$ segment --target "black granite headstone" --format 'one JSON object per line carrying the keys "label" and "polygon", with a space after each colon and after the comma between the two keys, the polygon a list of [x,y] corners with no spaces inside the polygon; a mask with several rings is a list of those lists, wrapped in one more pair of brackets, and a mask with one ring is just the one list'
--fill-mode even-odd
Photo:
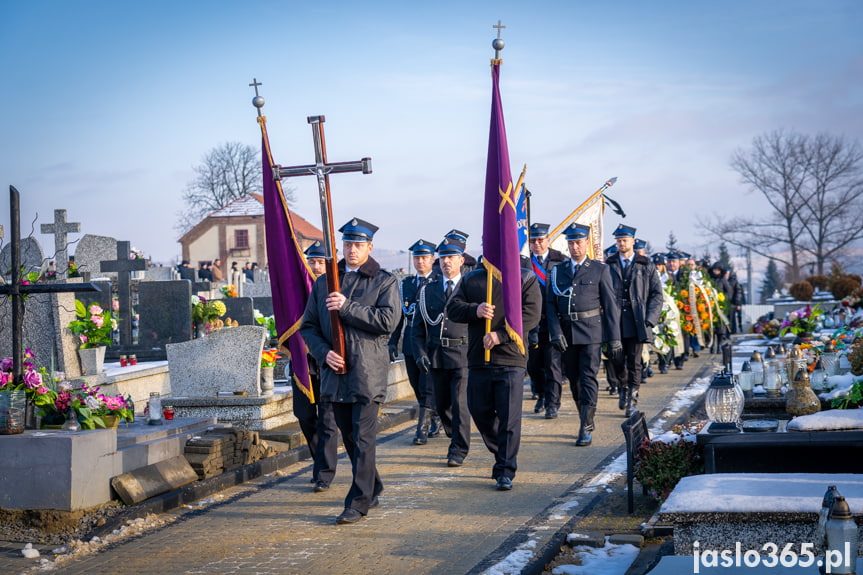
{"label": "black granite headstone", "polygon": [[229,318],[232,320],[237,321],[239,325],[252,326],[258,325],[254,318],[254,308],[252,298],[244,297],[238,298],[227,298],[222,300],[226,307],[226,312],[221,319]]}
{"label": "black granite headstone", "polygon": [[262,296],[260,297],[253,297],[253,303],[254,309],[258,310],[263,316],[270,316],[274,314],[273,307],[273,298],[270,296]]}
{"label": "black granite headstone", "polygon": [[175,281],[141,282],[138,287],[138,303],[137,310],[140,316],[138,337],[139,359],[167,359],[165,344],[192,340],[191,295],[191,283],[186,280],[173,280]]}

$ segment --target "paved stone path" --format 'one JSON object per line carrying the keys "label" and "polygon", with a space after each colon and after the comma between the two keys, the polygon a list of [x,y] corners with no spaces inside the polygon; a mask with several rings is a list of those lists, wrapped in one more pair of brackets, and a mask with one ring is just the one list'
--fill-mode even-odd
{"label": "paved stone path", "polygon": [[[222,492],[211,504],[169,513],[174,522],[54,570],[60,574],[108,573],[145,575],[184,574],[375,574],[379,575],[481,573],[516,551],[527,556],[544,546],[580,510],[602,495],[606,487],[585,485],[622,451],[624,443],[620,425],[624,418],[615,398],[602,391],[593,446],[575,447],[579,419],[567,389],[559,419],[547,420],[532,411],[533,402],[526,393],[519,467],[512,492],[496,492],[491,475],[492,458],[474,429],[470,454],[462,468],[446,468],[446,438],[431,439],[425,447],[412,445],[414,424],[404,424],[379,434],[378,465],[385,486],[380,505],[358,524],[343,527],[334,524],[350,482],[349,461],[342,454],[336,479],[328,492],[314,494],[310,481],[310,463],[302,462],[255,481]],[[676,392],[698,375],[709,374],[716,356],[704,356],[688,361],[684,370],[654,376],[643,387],[639,407],[650,419],[662,412]],[[0,572],[19,572],[35,562],[15,559],[15,571],[6,571],[0,561]]]}

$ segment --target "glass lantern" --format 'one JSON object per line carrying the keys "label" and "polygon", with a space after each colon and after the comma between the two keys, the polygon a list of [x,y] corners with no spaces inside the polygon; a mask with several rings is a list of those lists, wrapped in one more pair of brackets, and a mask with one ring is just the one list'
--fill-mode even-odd
{"label": "glass lantern", "polygon": [[793,346],[789,351],[787,359],[785,363],[786,373],[786,382],[788,383],[793,382],[796,375],[800,370],[807,370],[808,363],[802,349],[798,346]]}
{"label": "glass lantern", "polygon": [[723,370],[714,377],[706,393],[705,400],[705,407],[707,416],[711,423],[708,429],[708,433],[729,433],[738,432],[740,419],[744,406],[744,397],[735,377]]}
{"label": "glass lantern", "polygon": [[163,425],[163,412],[161,398],[159,392],[151,392],[148,401],[148,425]]}
{"label": "glass lantern", "polygon": [[839,364],[837,354],[833,345],[832,342],[828,342],[825,346],[821,354],[821,360],[826,376],[839,375]]}
{"label": "glass lantern", "polygon": [[[740,372],[737,377],[740,388],[744,395],[744,398],[751,398],[753,394],[753,388],[755,384],[756,375],[751,368],[751,365],[749,361],[744,361]],[[762,374],[758,374],[760,378]]]}
{"label": "glass lantern", "polygon": [[760,352],[756,350],[751,355],[749,361],[753,379],[753,387],[759,385],[763,385],[764,379],[764,364]]}
{"label": "glass lantern", "polygon": [[825,386],[828,375],[827,371],[823,368],[823,358],[819,358],[813,371],[809,376],[810,386],[816,393],[823,391]]}
{"label": "glass lantern", "polygon": [[848,574],[854,574],[856,569],[857,549],[858,542],[857,531],[857,525],[853,518],[849,507],[843,495],[837,495],[834,500],[825,526],[827,546],[827,552],[833,556],[841,558],[841,564],[837,566],[830,563],[831,573]]}
{"label": "glass lantern", "polygon": [[765,355],[764,370],[764,381],[763,386],[768,398],[778,398],[781,394],[781,388],[783,384],[782,375],[786,370],[777,357],[773,348],[769,348]]}

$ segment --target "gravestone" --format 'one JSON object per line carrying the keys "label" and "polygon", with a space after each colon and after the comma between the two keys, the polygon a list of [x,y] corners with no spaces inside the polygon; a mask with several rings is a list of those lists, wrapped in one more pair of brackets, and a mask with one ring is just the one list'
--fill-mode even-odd
{"label": "gravestone", "polygon": [[226,305],[226,312],[221,319],[229,318],[232,320],[237,321],[240,326],[253,326],[258,324],[254,318],[254,311],[253,300],[248,297],[239,297],[237,298],[228,298],[221,300]]}
{"label": "gravestone", "polygon": [[152,360],[167,360],[166,344],[185,342],[191,340],[191,283],[184,280],[173,281],[143,282],[138,283],[138,304],[136,310],[140,317],[138,344],[139,359]]}
{"label": "gravestone", "polygon": [[102,275],[116,279],[116,273],[101,274],[101,262],[115,259],[117,254],[117,240],[111,237],[100,236],[89,234],[85,234],[81,239],[76,247],[75,254],[75,261],[80,273],[88,272],[94,277]]}
{"label": "gravestone", "polygon": [[271,289],[269,281],[268,279],[265,283],[253,282],[247,282],[243,284],[243,295],[247,297],[258,298],[271,296]]}
{"label": "gravestone", "polygon": [[254,309],[258,310],[263,316],[270,316],[274,315],[273,304],[273,299],[270,295],[265,297],[253,297],[253,305]]}
{"label": "gravestone", "polygon": [[181,343],[166,345],[173,397],[184,398],[216,397],[221,393],[260,396],[260,358],[266,336],[265,328],[250,326],[224,328],[204,337]]}
{"label": "gravestone", "polygon": [[175,276],[176,275],[172,267],[168,266],[150,266],[144,273],[144,279],[156,281],[167,281],[177,279]]}
{"label": "gravestone", "polygon": [[[24,269],[25,273],[37,272],[41,270],[44,263],[44,258],[41,246],[35,238],[31,237],[27,237],[20,240],[21,265]],[[12,256],[11,258],[12,242],[5,244],[0,252],[0,272],[6,281],[11,281],[11,276]]]}
{"label": "gravestone", "polygon": [[146,261],[142,259],[130,259],[131,250],[130,241],[117,241],[116,246],[116,260],[101,261],[99,265],[102,272],[113,272],[117,274],[119,309],[120,352],[131,349],[132,345],[132,310],[133,306],[131,284],[131,273],[135,271],[142,271],[146,269]]}
{"label": "gravestone", "polygon": [[54,209],[54,222],[51,224],[41,224],[41,234],[53,234],[55,242],[55,250],[52,259],[57,262],[57,270],[56,277],[59,281],[67,277],[68,248],[67,233],[80,233],[80,223],[67,223],[66,220],[67,211],[60,209]]}
{"label": "gravestone", "polygon": [[109,281],[94,281],[90,283],[94,283],[101,291],[95,292],[82,293],[77,297],[87,308],[91,303],[96,303],[105,310],[112,310],[113,297],[112,294],[113,284]]}

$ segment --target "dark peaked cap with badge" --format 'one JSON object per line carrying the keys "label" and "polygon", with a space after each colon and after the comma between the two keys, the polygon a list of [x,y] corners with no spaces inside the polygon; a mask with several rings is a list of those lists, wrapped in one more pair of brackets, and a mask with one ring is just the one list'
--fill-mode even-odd
{"label": "dark peaked cap with badge", "polygon": [[419,240],[410,246],[409,250],[413,256],[417,256],[434,255],[437,246],[433,243],[423,239],[419,239]]}
{"label": "dark peaked cap with badge", "polygon": [[441,243],[438,247],[437,250],[439,256],[462,255],[465,250],[465,243],[459,239],[447,237]]}
{"label": "dark peaked cap with badge", "polygon": [[615,230],[612,235],[616,238],[623,237],[635,237],[636,229],[630,226],[623,224],[619,224]]}
{"label": "dark peaked cap with badge", "polygon": [[642,249],[646,249],[647,242],[644,240],[636,238],[634,244],[633,249],[638,250]]}
{"label": "dark peaked cap with badge", "polygon": [[457,239],[461,241],[466,244],[469,234],[456,229],[453,229],[445,234],[445,238]]}
{"label": "dark peaked cap with badge", "polygon": [[581,223],[573,222],[563,231],[567,241],[579,240],[587,238],[590,233],[590,226]]}
{"label": "dark peaked cap with badge", "polygon": [[532,223],[529,229],[529,238],[542,238],[548,236],[549,232],[550,226],[549,224],[539,223]]}
{"label": "dark peaked cap with badge", "polygon": [[303,252],[307,258],[326,258],[326,253],[323,245],[320,240],[316,240]]}
{"label": "dark peaked cap with badge", "polygon": [[343,234],[342,241],[353,242],[372,242],[375,232],[380,228],[364,220],[358,218],[354,218],[337,230]]}

